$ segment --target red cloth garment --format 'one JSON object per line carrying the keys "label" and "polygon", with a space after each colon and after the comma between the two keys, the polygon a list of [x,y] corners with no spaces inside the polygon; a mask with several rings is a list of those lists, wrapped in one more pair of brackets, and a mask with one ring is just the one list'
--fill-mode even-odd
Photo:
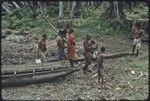
{"label": "red cloth garment", "polygon": [[67,34],[67,40],[68,44],[69,44],[67,48],[68,52],[68,58],[71,59],[76,59],[76,53],[74,45],[75,41],[75,35],[74,37],[73,33],[69,34]]}
{"label": "red cloth garment", "polygon": [[73,33],[69,34],[67,34],[67,41],[71,46],[75,41],[75,35],[74,37]]}

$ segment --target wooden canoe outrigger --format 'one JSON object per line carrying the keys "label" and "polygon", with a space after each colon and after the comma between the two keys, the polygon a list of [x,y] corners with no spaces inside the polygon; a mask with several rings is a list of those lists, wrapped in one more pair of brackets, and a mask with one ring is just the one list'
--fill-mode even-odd
{"label": "wooden canoe outrigger", "polygon": [[62,71],[62,69],[58,71],[44,71],[29,73],[23,73],[12,75],[2,75],[1,84],[2,84],[2,88],[9,87],[17,87],[24,86],[32,84],[38,84],[52,82],[59,79],[59,78],[63,78],[77,71],[79,71],[79,69],[66,69],[68,68],[64,69]]}
{"label": "wooden canoe outrigger", "polygon": [[[46,68],[33,70],[29,70],[19,71],[14,73],[13,71],[3,71],[1,77],[2,77],[1,79],[2,87],[8,87],[23,86],[33,84],[51,82],[58,79],[59,78],[61,78],[66,77],[66,76],[71,74],[80,70],[80,68],[76,68],[74,69],[65,67],[61,67],[61,69],[55,69],[55,70],[48,68],[50,69]],[[122,53],[117,53],[106,55],[104,55],[104,59],[111,59],[123,56],[129,56],[129,55],[133,56],[137,54],[133,54],[129,52],[124,52]],[[85,59],[83,58],[78,59],[74,60],[74,62],[84,61]]]}

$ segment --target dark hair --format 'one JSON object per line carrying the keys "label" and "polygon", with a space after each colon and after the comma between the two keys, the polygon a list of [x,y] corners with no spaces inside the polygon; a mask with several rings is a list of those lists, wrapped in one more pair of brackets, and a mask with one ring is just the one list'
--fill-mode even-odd
{"label": "dark hair", "polygon": [[140,22],[136,22],[135,25],[137,27],[141,28],[141,23]]}
{"label": "dark hair", "polygon": [[68,29],[70,28],[70,24],[68,22],[66,25],[67,30]]}
{"label": "dark hair", "polygon": [[86,39],[89,39],[87,40],[91,39],[91,35],[90,34],[86,34]]}
{"label": "dark hair", "polygon": [[95,41],[93,40],[91,40],[91,43],[95,44]]}
{"label": "dark hair", "polygon": [[71,29],[70,28],[69,33],[73,33],[74,31],[75,30]]}
{"label": "dark hair", "polygon": [[59,34],[63,36],[65,36],[67,32],[65,29],[63,30],[59,30]]}
{"label": "dark hair", "polygon": [[65,28],[63,31],[64,36],[65,35],[67,34],[67,30]]}
{"label": "dark hair", "polygon": [[62,32],[60,29],[58,33],[61,34]]}
{"label": "dark hair", "polygon": [[105,47],[103,45],[101,48],[102,53],[103,52],[105,52]]}
{"label": "dark hair", "polygon": [[47,38],[47,35],[45,34],[44,33],[42,37],[44,38]]}

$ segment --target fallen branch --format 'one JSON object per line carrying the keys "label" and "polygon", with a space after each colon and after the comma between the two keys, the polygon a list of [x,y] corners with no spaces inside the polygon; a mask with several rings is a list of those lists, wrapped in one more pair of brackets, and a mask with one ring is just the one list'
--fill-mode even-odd
{"label": "fallen branch", "polygon": [[137,80],[141,77],[143,76],[143,72],[141,70],[140,74],[141,75],[134,79]]}
{"label": "fallen branch", "polygon": [[[121,53],[117,53],[104,55],[104,59],[110,59],[124,56],[131,55],[131,56],[134,55],[133,56],[137,54],[132,54],[131,52],[123,52]],[[85,60],[85,58],[77,58],[79,59],[75,59],[74,62],[86,61]],[[53,62],[60,61],[62,60],[56,59],[52,60],[47,61],[49,62]],[[95,57],[94,61],[96,59]]]}
{"label": "fallen branch", "polygon": [[[104,55],[104,59],[110,59],[124,56],[131,55],[135,55],[137,54],[133,54],[129,52],[124,52],[120,53],[108,54],[110,55],[106,54],[108,55]],[[86,59],[83,58],[78,59],[74,60],[74,62],[84,61]],[[94,60],[96,59],[95,57]]]}

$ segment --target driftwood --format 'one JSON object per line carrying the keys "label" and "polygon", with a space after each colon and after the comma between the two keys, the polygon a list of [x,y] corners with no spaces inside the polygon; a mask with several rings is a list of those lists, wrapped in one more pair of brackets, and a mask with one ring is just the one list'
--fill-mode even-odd
{"label": "driftwood", "polygon": [[16,2],[12,2],[15,7],[19,9],[20,9],[20,7]]}
{"label": "driftwood", "polygon": [[12,12],[10,9],[9,4],[7,2],[3,2],[2,5],[3,9],[7,11],[8,14],[11,14]]}
{"label": "driftwood", "polygon": [[64,71],[57,73],[52,74],[38,75],[28,76],[20,78],[21,77],[17,77],[10,79],[11,78],[7,79],[1,79],[2,86],[3,88],[6,87],[12,87],[23,86],[33,84],[39,83],[38,84],[42,83],[51,82],[52,82],[56,80],[58,80],[58,78],[62,78],[77,71],[79,71],[79,69],[74,69],[76,70],[70,69],[66,70],[68,71]]}
{"label": "driftwood", "polygon": [[[120,52],[122,53],[117,53],[104,55],[104,59],[108,59],[120,57],[130,55],[132,56],[133,55],[133,56],[137,54],[132,54],[131,52]],[[85,61],[85,58],[79,58],[75,60],[73,61],[75,62]],[[51,62],[62,61],[58,59],[54,59],[47,62]],[[94,60],[95,60],[95,59],[94,58]]]}
{"label": "driftwood", "polygon": [[[106,54],[108,55],[104,55],[104,59],[110,59],[124,56],[131,55],[135,55],[137,54],[133,54],[130,52],[124,52],[120,53],[108,54],[110,55]],[[85,61],[85,59],[83,58],[78,59],[74,60],[74,62]],[[94,60],[96,59],[95,57]]]}
{"label": "driftwood", "polygon": [[140,72],[140,76],[139,76],[133,80],[138,80],[139,78],[143,76],[143,72]]}

